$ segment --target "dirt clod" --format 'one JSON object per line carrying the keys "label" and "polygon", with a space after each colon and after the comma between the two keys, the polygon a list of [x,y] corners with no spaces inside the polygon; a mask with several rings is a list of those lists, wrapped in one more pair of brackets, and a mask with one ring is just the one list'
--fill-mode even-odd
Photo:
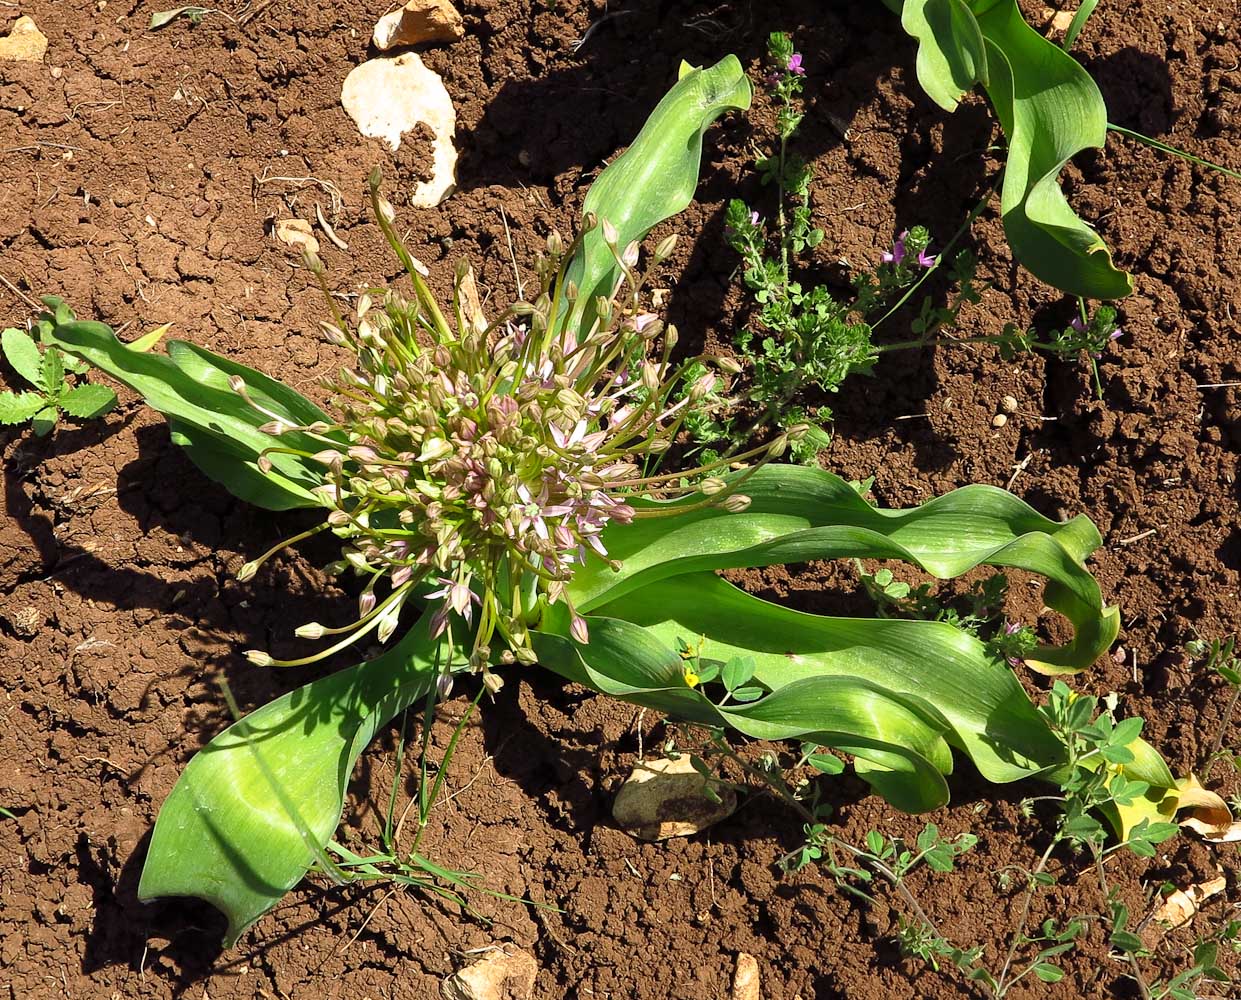
{"label": "dirt clod", "polygon": [[385,15],[376,24],[372,36],[375,47],[382,51],[404,46],[412,46],[435,42],[452,42],[463,38],[465,33],[463,18],[449,0],[411,0],[400,9]]}

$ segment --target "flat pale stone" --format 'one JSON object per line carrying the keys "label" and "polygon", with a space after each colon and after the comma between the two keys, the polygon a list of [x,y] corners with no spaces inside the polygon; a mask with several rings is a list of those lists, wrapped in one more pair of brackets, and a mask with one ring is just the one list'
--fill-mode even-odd
{"label": "flat pale stone", "polygon": [[319,244],[312,231],[310,223],[301,219],[278,220],[274,224],[274,233],[277,239],[296,250],[304,250],[312,254],[317,254],[319,250]]}
{"label": "flat pale stone", "polygon": [[0,39],[0,59],[19,61],[38,62],[42,60],[48,48],[48,39],[39,29],[32,18],[23,15],[16,21],[10,34]]}
{"label": "flat pale stone", "polygon": [[730,1000],[761,1000],[761,987],[759,966],[755,957],[745,952],[737,954],[736,967],[732,987]]}
{"label": "flat pale stone", "polygon": [[384,51],[403,46],[410,46],[433,42],[452,42],[463,38],[465,33],[463,19],[450,0],[410,0],[403,7],[384,16],[377,23],[373,31],[373,42],[377,49]]}
{"label": "flat pale stone", "polygon": [[718,803],[706,795],[706,779],[694,769],[689,755],[683,755],[676,759],[655,759],[639,764],[618,792],[613,805],[613,817],[622,828],[639,839],[656,840],[692,835],[729,816],[736,808],[736,796],[732,789],[717,787]]}
{"label": "flat pale stone", "polygon": [[455,189],[455,173],[458,156],[455,146],[455,109],[440,77],[424,65],[418,54],[407,53],[396,57],[384,57],[364,62],[349,73],[342,87],[341,104],[364,136],[382,139],[394,151],[400,147],[402,136],[423,122],[433,133],[432,179],[415,185],[410,204],[420,207],[435,207]]}
{"label": "flat pale stone", "polygon": [[536,959],[527,952],[519,950],[511,951],[497,950],[446,979],[440,987],[444,1000],[530,1000],[538,970]]}

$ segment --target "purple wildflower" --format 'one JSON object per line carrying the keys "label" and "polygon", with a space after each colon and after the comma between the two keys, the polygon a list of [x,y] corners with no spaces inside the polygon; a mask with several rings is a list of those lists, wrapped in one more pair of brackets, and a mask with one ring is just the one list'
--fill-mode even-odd
{"label": "purple wildflower", "polygon": [[756,211],[751,211],[750,216],[750,223],[754,226],[758,226],[760,222],[760,214]]}
{"label": "purple wildflower", "polygon": [[805,71],[802,64],[803,57],[801,53],[795,52],[789,58],[786,69],[790,73],[800,76],[805,76]]}
{"label": "purple wildflower", "polygon": [[897,266],[903,261],[906,255],[906,247],[905,242],[908,235],[908,230],[904,230],[894,241],[892,252],[885,252],[882,256],[883,262]]}
{"label": "purple wildflower", "polygon": [[929,269],[935,265],[936,261],[936,257],[928,254],[925,248],[918,253],[917,262],[919,266],[925,269]]}

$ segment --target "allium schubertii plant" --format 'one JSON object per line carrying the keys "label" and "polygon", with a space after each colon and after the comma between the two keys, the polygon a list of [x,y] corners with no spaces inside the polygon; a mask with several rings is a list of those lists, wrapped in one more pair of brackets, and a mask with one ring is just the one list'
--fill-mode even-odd
{"label": "allium schubertii plant", "polygon": [[[729,363],[676,352],[676,333],[653,314],[646,279],[672,249],[666,238],[642,266],[641,241],[655,225],[681,211],[694,196],[703,132],[724,110],[749,106],[750,89],[739,62],[731,56],[712,68],[683,72],[628,150],[599,176],[585,200],[581,233],[568,243],[553,233],[537,266],[540,295],[485,318],[468,264],[457,267],[451,304],[442,308],[395,232],[373,177],[374,214],[408,273],[412,294],[386,287],[362,296],[349,319],[333,310],[323,333],[348,362],[327,385],[332,397],[327,411],[274,379],[186,342],[169,342],[166,356],[124,344],[103,324],[78,320],[56,299],[39,322],[40,338],[122,381],[167,418],[173,438],[205,473],[245,500],[273,510],[318,509],[323,522],[244,565],[240,575],[262,586],[261,566],[273,553],[313,533],[332,532],[343,546],[334,570],[359,579],[359,616],[347,625],[304,624],[297,634],[320,645],[305,657],[277,662],[264,650],[249,653],[254,663],[295,668],[373,636],[389,646],[378,658],[313,681],[239,719],[192,759],[160,811],[143,869],[140,896],[202,896],[226,913],[230,944],[313,867],[330,876],[335,870],[324,849],[338,825],[352,765],[380,727],[408,706],[445,696],[456,674],[474,671],[493,691],[508,672],[540,666],[603,693],[745,738],[796,739],[849,754],[857,772],[898,809],[919,813],[945,803],[956,749],[993,782],[1056,776],[1069,760],[1064,743],[1041,716],[1003,656],[946,621],[835,618],[801,613],[760,600],[725,581],[715,570],[835,558],[904,560],[942,579],[985,565],[1044,576],[1044,601],[1074,628],[1071,641],[1025,651],[1024,664],[1050,674],[1084,669],[1113,642],[1119,620],[1083,563],[1101,540],[1085,517],[1054,523],[1003,490],[976,484],[908,510],[878,510],[849,483],[821,469],[774,464],[801,427],[726,460],[669,472],[688,416],[727,402]],[[1130,806],[1113,820],[1121,832],[1176,805],[1175,782],[1160,756],[1136,738],[1124,773]],[[710,666],[746,662],[748,701],[733,700]],[[329,277],[313,257],[306,264],[326,289]]]}

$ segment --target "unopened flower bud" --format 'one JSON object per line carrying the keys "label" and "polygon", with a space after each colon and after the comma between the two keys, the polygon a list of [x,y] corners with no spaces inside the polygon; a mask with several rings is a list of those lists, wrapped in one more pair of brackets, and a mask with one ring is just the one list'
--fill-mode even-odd
{"label": "unopened flower bud", "polygon": [[350,523],[350,518],[348,512],[338,509],[330,512],[327,518],[328,524],[333,527],[340,527]]}
{"label": "unopened flower bud", "polygon": [[571,618],[570,631],[571,635],[576,642],[584,645],[589,642],[589,632],[587,624],[585,620],[581,615],[574,613]]}
{"label": "unopened flower bud", "polygon": [[613,224],[605,218],[602,223],[602,232],[605,242],[609,245],[615,247],[618,242],[619,236],[618,232]]}
{"label": "unopened flower bud", "polygon": [[450,673],[441,673],[436,680],[436,692],[439,700],[446,700],[452,692],[454,680]]}
{"label": "unopened flower bud", "polygon": [[451,444],[443,438],[428,438],[424,443],[416,461],[423,463],[439,460],[451,454],[454,450]]}
{"label": "unopened flower bud", "polygon": [[244,582],[249,580],[254,577],[260,564],[255,561],[248,561],[239,570],[236,575],[236,579],[240,582]]}
{"label": "unopened flower bud", "polygon": [[228,379],[228,385],[233,392],[240,394],[244,392],[246,387],[244,380],[240,375],[231,375]]}
{"label": "unopened flower bud", "polygon": [[579,293],[579,289],[576,282],[569,280],[564,287],[564,294],[567,301],[571,303],[577,299]]}
{"label": "unopened flower bud", "polygon": [[519,301],[512,304],[510,308],[511,312],[519,316],[527,316],[532,314],[535,310],[533,304],[523,301]]}
{"label": "unopened flower bud", "polygon": [[648,361],[643,363],[641,374],[641,384],[648,390],[653,392],[659,387],[659,372],[657,366]]}
{"label": "unopened flower bud", "polygon": [[715,375],[711,373],[707,373],[698,378],[691,388],[689,394],[689,398],[691,403],[699,401],[710,393],[714,388],[716,381]]}
{"label": "unopened flower bud", "polygon": [[343,457],[340,452],[334,449],[326,449],[311,456],[313,460],[329,467],[335,467],[340,465],[343,461]]}
{"label": "unopened flower bud", "polygon": [[622,263],[631,268],[635,267],[638,263],[640,250],[638,241],[636,240],[627,245],[621,257]]}
{"label": "unopened flower bud", "polygon": [[248,650],[244,654],[249,661],[256,666],[265,667],[269,666],[274,662],[272,657],[266,652],[259,650]]}
{"label": "unopened flower bud", "polygon": [[655,252],[655,256],[659,259],[665,259],[672,254],[676,245],[678,239],[677,234],[674,233],[663,239],[657,246]]}
{"label": "unopened flower bud", "polygon": [[742,366],[738,361],[731,357],[725,356],[721,356],[714,359],[714,363],[720,370],[730,374],[740,374],[743,370]]}
{"label": "unopened flower bud", "polygon": [[319,623],[315,622],[311,622],[299,626],[295,631],[295,637],[314,640],[322,638],[325,633],[325,628]]}
{"label": "unopened flower bud", "polygon": [[341,329],[333,323],[325,321],[320,321],[320,328],[328,342],[336,346],[342,346],[346,344],[347,338]]}
{"label": "unopened flower bud", "polygon": [[319,275],[324,274],[326,270],[321,260],[316,254],[305,248],[302,253],[302,261],[307,270],[314,274]]}
{"label": "unopened flower bud", "polygon": [[399,620],[400,604],[393,604],[392,610],[386,612],[382,615],[377,628],[377,638],[380,643],[386,643],[395,630]]}
{"label": "unopened flower bud", "polygon": [[547,238],[547,247],[548,251],[552,256],[557,257],[561,256],[564,251],[564,242],[558,231],[553,229]]}
{"label": "unopened flower bud", "polygon": [[394,208],[386,199],[381,196],[376,197],[379,212],[385,221],[390,224],[396,219],[396,213]]}
{"label": "unopened flower bud", "polygon": [[721,492],[726,488],[727,484],[722,478],[716,477],[708,477],[702,481],[699,487],[702,493],[708,496],[712,496]]}
{"label": "unopened flower bud", "polygon": [[799,442],[805,438],[810,430],[810,424],[802,422],[794,425],[788,429],[787,434],[788,439],[793,442]]}
{"label": "unopened flower bud", "polygon": [[256,463],[260,471],[265,474],[270,474],[273,468],[272,460],[265,454],[261,454],[258,458]]}
{"label": "unopened flower bud", "polygon": [[488,692],[494,696],[502,689],[504,682],[502,677],[490,671],[484,671],[482,675],[482,681]]}
{"label": "unopened flower bud", "polygon": [[789,434],[782,434],[771,443],[768,448],[767,454],[769,458],[774,459],[781,457],[787,449],[789,438]]}
{"label": "unopened flower bud", "polygon": [[731,494],[720,502],[719,506],[728,513],[739,513],[745,511],[751,505],[751,497],[741,494]]}
{"label": "unopened flower bud", "polygon": [[678,331],[674,325],[669,324],[665,336],[664,340],[666,347],[669,351],[676,346],[679,339]]}
{"label": "unopened flower bud", "polygon": [[514,649],[514,653],[515,657],[519,663],[525,666],[531,666],[537,663],[537,656],[532,650],[525,646],[520,646]]}
{"label": "unopened flower bud", "polygon": [[275,436],[283,434],[294,429],[293,426],[281,420],[277,419],[263,424],[257,429],[262,433]]}

